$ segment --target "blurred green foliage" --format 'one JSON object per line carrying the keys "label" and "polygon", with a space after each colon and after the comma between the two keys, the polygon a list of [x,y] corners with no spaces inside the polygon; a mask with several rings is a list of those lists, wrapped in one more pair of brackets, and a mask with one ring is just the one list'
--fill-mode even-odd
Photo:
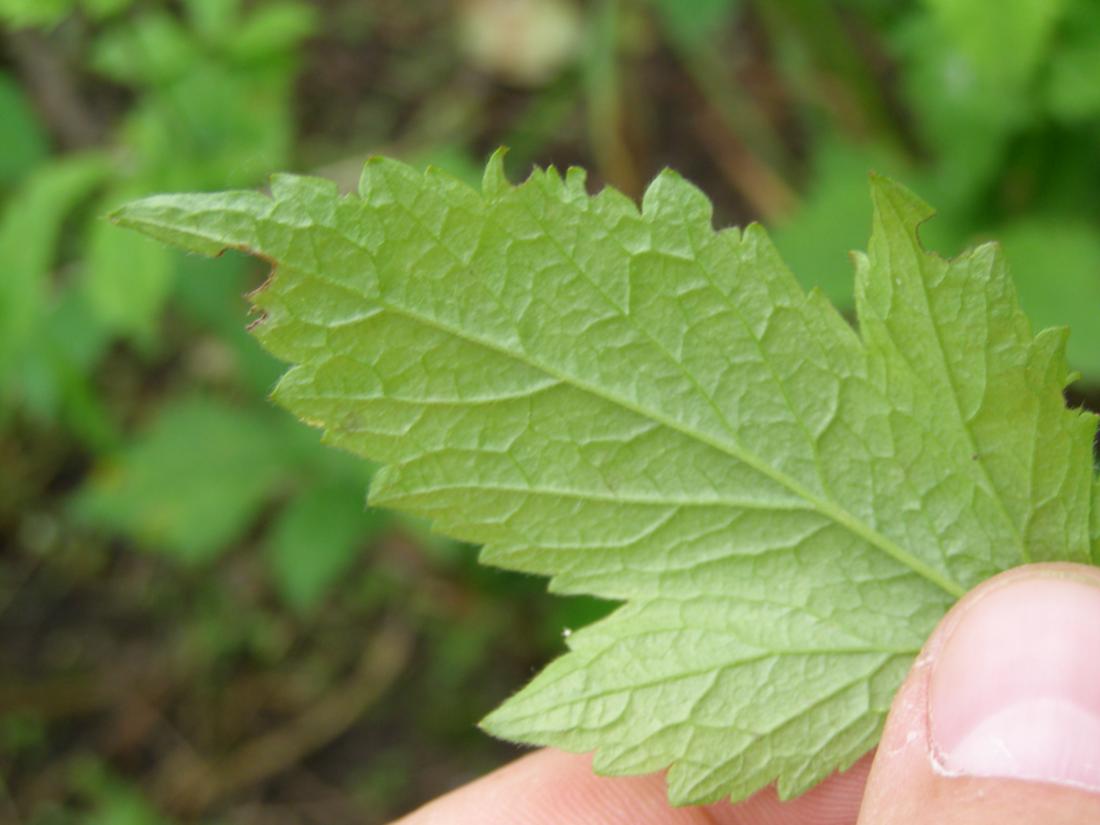
{"label": "blurred green foliage", "polygon": [[[1009,247],[1009,260],[1025,309],[1038,325],[1071,324],[1070,361],[1090,379],[1100,378],[1100,348],[1086,295],[1094,294],[1100,267],[1090,248],[1095,242],[1100,205],[1093,182],[1100,180],[1100,110],[1095,99],[1097,74],[1088,67],[1100,48],[1100,17],[1094,4],[1081,0],[999,2],[927,0],[927,13],[882,13],[875,20],[900,72],[897,88],[903,113],[912,119],[912,147],[903,150],[890,134],[839,135],[830,128],[821,133],[813,159],[811,183],[801,206],[783,225],[778,241],[798,274],[843,305],[851,300],[850,270],[844,254],[865,231],[870,211],[854,196],[863,189],[860,172],[871,166],[901,179],[940,209],[923,234],[931,246],[949,255],[976,241],[1001,237]],[[1017,241],[1019,233],[1035,238],[1021,223],[1051,226],[1041,245]]]}
{"label": "blurred green foliage", "polygon": [[[846,309],[852,300],[848,250],[864,244],[870,219],[866,175],[872,168],[898,178],[941,208],[922,236],[943,254],[995,237],[1004,243],[1025,308],[1038,325],[1072,324],[1069,359],[1083,375],[1080,399],[1095,407],[1100,376],[1100,10],[1092,0],[697,0],[422,0],[0,0],[0,543],[0,671],[20,676],[12,686],[0,679],[0,820],[15,810],[27,823],[253,821],[232,799],[253,800],[269,822],[311,822],[307,800],[323,798],[325,822],[379,822],[506,757],[508,749],[480,738],[471,725],[560,645],[560,634],[608,609],[584,600],[546,600],[542,583],[479,569],[472,551],[363,507],[371,469],[329,448],[266,401],[281,368],[244,333],[245,293],[265,274],[236,254],[212,262],[185,257],[112,227],[101,217],[122,200],[156,191],[261,186],[273,170],[317,171],[352,189],[363,159],[377,150],[440,166],[476,184],[485,155],[506,143],[510,174],[521,177],[533,162],[586,165],[595,186],[610,183],[635,196],[662,165],[673,165],[708,190],[721,223],[764,219],[794,272]],[[332,736],[229,791],[207,782],[178,789],[190,751],[222,767],[248,746],[275,748],[263,735],[355,691],[361,668],[385,693]],[[412,641],[386,648],[396,626]]]}

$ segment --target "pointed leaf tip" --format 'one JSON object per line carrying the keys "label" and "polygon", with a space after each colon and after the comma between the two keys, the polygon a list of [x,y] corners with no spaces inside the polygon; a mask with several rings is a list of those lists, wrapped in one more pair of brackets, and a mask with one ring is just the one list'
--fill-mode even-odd
{"label": "pointed leaf tip", "polygon": [[491,197],[501,195],[512,187],[506,175],[504,165],[504,159],[508,151],[507,147],[501,146],[494,151],[487,163],[482,180],[482,191],[485,196]]}
{"label": "pointed leaf tip", "polygon": [[891,178],[872,171],[869,176],[871,193],[876,219],[889,220],[889,214],[895,215],[899,221],[909,224],[914,232],[918,225],[926,221],[935,215],[935,210],[925,201],[909,188]]}
{"label": "pointed leaf tip", "polygon": [[188,199],[204,197],[188,195],[155,195],[126,203],[109,214],[108,219],[119,227],[133,229],[168,244],[177,246],[188,251],[213,257],[219,255],[228,245],[205,232],[197,226],[191,227],[184,218],[189,213],[186,204]]}
{"label": "pointed leaf tip", "polygon": [[709,223],[713,214],[713,207],[711,201],[698,187],[674,170],[665,167],[654,179],[646,189],[642,199],[642,213],[658,218],[675,216],[687,220],[699,220]]}

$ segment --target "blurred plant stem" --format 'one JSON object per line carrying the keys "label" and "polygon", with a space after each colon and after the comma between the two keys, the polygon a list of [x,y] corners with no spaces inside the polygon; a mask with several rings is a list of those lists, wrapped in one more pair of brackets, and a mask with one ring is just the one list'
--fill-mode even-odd
{"label": "blurred plant stem", "polygon": [[70,151],[89,148],[100,143],[105,135],[105,125],[98,120],[88,106],[72,72],[65,59],[55,48],[48,37],[32,30],[6,32],[4,42],[15,63],[22,82],[29,91],[44,121],[62,148]]}
{"label": "blurred plant stem", "polygon": [[242,744],[225,756],[209,760],[202,759],[188,744],[181,744],[163,760],[158,769],[154,785],[166,808],[191,816],[198,815],[219,801],[287,770],[343,733],[377,700],[388,691],[409,663],[414,643],[413,631],[396,621],[389,621],[365,644],[363,654],[355,670],[344,683],[331,689],[319,700],[285,723]]}
{"label": "blurred plant stem", "polygon": [[711,38],[689,40],[674,28],[666,26],[663,30],[666,43],[700,95],[702,101],[701,114],[692,122],[696,132],[726,180],[764,219],[779,220],[797,208],[797,196],[786,179],[788,162],[783,151],[784,142],[776,129],[763,114],[758,105],[734,76],[731,66],[738,62],[737,57],[721,54]]}
{"label": "blurred plant stem", "polygon": [[899,152],[905,153],[907,144],[895,113],[891,111],[879,79],[865,57],[866,39],[860,42],[849,30],[835,5],[827,0],[790,0],[784,3],[752,0],[753,9],[766,29],[772,47],[776,53],[778,67],[786,73],[789,86],[809,109],[824,108],[854,137],[870,139]]}
{"label": "blurred plant stem", "polygon": [[643,174],[629,140],[630,118],[627,110],[624,77],[620,64],[622,45],[624,7],[619,0],[601,0],[593,16],[584,68],[590,142],[598,169],[607,182],[634,198],[640,197],[644,188]]}
{"label": "blurred plant stem", "polygon": [[523,176],[536,161],[540,152],[555,136],[560,134],[564,125],[572,114],[577,111],[578,77],[575,72],[568,72],[538,93],[517,119],[511,125],[501,142],[509,151],[506,161],[508,168]]}

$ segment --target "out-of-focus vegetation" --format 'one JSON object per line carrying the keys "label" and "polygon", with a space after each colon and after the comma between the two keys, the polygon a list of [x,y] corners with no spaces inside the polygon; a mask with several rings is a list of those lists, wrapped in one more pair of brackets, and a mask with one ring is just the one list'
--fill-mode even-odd
{"label": "out-of-focus vegetation", "polygon": [[331,449],[265,400],[280,368],[244,333],[245,293],[265,275],[238,255],[211,262],[180,256],[101,220],[119,200],[154,191],[260,186],[269,172],[285,169],[323,173],[351,189],[364,157],[381,150],[476,180],[487,152],[504,143],[515,178],[536,162],[587,165],[594,180],[637,195],[660,166],[673,165],[712,195],[722,224],[764,219],[796,273],[846,307],[851,301],[847,250],[864,244],[870,218],[865,176],[871,167],[895,176],[942,208],[923,236],[944,254],[992,236],[1004,240],[1026,310],[1038,324],[1072,324],[1070,360],[1083,375],[1079,398],[1093,404],[1100,370],[1100,10],[1091,0],[911,0],[850,2],[747,0],[374,0],[0,0],[0,734],[0,820],[23,823],[380,823],[509,757],[511,750],[478,734],[473,724],[560,647],[560,633],[607,609],[589,601],[548,598],[540,582],[477,568],[474,551],[433,538],[424,527],[363,508],[370,468]]}

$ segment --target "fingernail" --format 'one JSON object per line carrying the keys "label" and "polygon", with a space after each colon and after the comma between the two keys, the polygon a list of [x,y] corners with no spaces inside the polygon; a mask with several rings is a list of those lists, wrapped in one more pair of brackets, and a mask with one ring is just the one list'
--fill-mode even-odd
{"label": "fingernail", "polygon": [[976,598],[950,631],[932,667],[929,690],[929,720],[934,760],[943,772],[954,775],[1012,778],[1056,783],[1100,791],[1100,587],[1071,577],[1035,576],[1005,583]]}

